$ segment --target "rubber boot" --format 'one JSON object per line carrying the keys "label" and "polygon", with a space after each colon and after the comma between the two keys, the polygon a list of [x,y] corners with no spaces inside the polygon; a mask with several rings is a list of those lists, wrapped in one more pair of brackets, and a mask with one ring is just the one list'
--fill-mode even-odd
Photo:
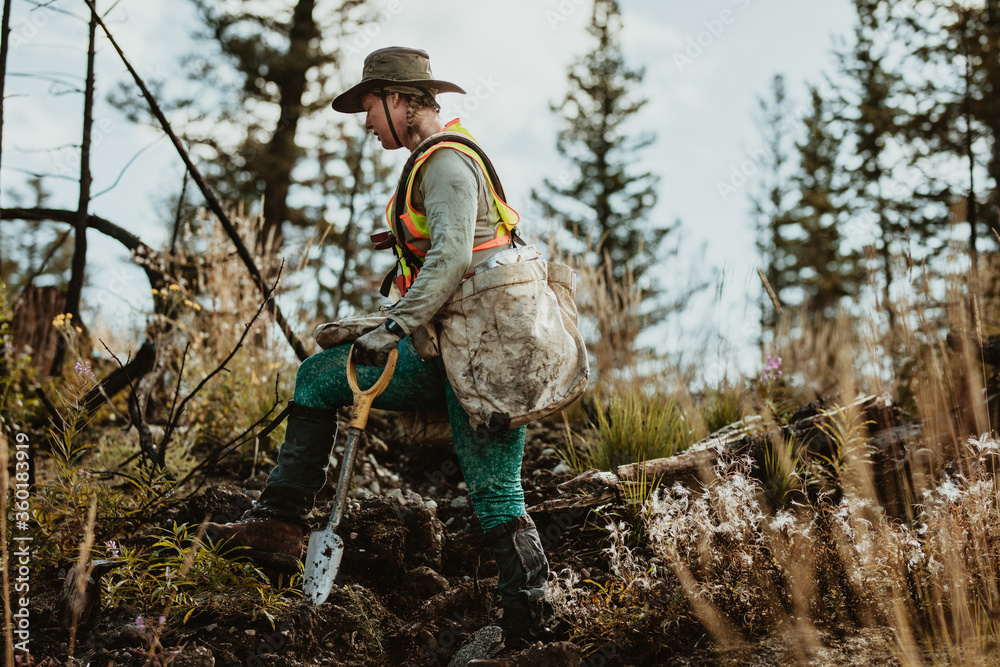
{"label": "rubber boot", "polygon": [[486,545],[492,553],[498,566],[498,587],[502,616],[499,624],[504,633],[505,649],[509,651],[521,650],[535,641],[545,641],[547,637],[542,626],[543,597],[547,587],[549,567],[536,529],[531,517],[524,515],[485,532]]}
{"label": "rubber boot", "polygon": [[312,509],[316,494],[323,488],[337,424],[335,410],[310,408],[293,403],[289,414],[284,441],[279,449],[277,464],[270,474],[265,487],[256,503],[238,522],[227,524],[206,523],[206,536],[213,541],[228,540],[227,546],[244,548],[231,551],[234,557],[245,556],[258,563],[281,571],[292,572],[298,571],[308,514]]}

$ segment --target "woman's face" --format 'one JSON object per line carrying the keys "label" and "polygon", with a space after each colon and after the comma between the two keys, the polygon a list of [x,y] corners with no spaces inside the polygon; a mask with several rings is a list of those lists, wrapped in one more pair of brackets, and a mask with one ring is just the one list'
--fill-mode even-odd
{"label": "woman's face", "polygon": [[[385,114],[385,108],[380,97],[372,93],[368,93],[361,98],[362,106],[366,114],[365,128],[373,132],[385,150],[393,150],[403,147],[398,144],[394,138]],[[406,132],[406,106],[398,93],[392,93],[387,96],[386,100],[394,125],[397,134],[402,135]]]}

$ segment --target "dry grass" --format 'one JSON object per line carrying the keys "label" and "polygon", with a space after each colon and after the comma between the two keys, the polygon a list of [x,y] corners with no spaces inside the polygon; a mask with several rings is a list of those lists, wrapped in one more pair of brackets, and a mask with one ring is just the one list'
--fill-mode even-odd
{"label": "dry grass", "polygon": [[[844,405],[863,393],[880,393],[896,398],[899,421],[911,427],[893,455],[905,505],[902,516],[889,516],[884,506],[885,470],[872,463],[871,422],[861,413],[829,409],[824,429],[834,448],[826,457],[812,456],[787,442],[774,444],[769,477],[782,478],[798,492],[793,503],[771,503],[760,473],[762,461],[728,460],[714,470],[713,483],[701,488],[677,486],[655,490],[640,513],[648,540],[631,549],[627,523],[611,524],[605,546],[609,576],[587,584],[569,569],[556,576],[551,597],[558,615],[573,624],[577,640],[590,648],[643,633],[645,644],[668,647],[707,631],[720,649],[767,637],[783,638],[800,663],[819,658],[829,635],[880,629],[891,634],[897,664],[996,664],[1000,642],[1000,493],[995,481],[1000,449],[985,401],[987,372],[977,350],[990,332],[984,313],[996,312],[995,299],[968,296],[961,280],[952,280],[942,307],[932,311],[924,294],[895,304],[892,327],[881,310],[861,321],[843,315],[833,320],[781,324],[773,339],[774,356],[784,358],[782,379],[757,381],[749,395],[724,397],[736,412],[747,409],[779,423],[790,409],[818,398]],[[702,392],[704,422],[714,424],[720,396]],[[662,599],[680,596],[681,604],[652,605],[652,590]]]}

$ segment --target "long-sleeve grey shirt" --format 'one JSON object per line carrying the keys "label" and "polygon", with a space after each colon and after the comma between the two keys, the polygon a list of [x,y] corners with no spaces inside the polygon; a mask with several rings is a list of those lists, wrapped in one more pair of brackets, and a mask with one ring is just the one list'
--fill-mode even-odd
{"label": "long-sleeve grey shirt", "polygon": [[[425,260],[414,282],[403,297],[386,314],[401,326],[406,333],[411,333],[430,320],[453,293],[466,274],[502,247],[473,253],[473,247],[495,237],[499,214],[486,178],[474,160],[454,149],[441,148],[434,151],[417,173],[413,187],[412,205],[427,216],[430,241],[417,241],[427,245]],[[405,202],[396,202],[397,206],[404,206]]]}

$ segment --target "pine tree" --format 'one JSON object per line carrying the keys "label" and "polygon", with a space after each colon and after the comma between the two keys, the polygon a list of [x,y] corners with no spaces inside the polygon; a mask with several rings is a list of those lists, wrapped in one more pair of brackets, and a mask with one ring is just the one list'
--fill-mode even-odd
{"label": "pine tree", "polygon": [[532,191],[532,198],[541,208],[544,215],[572,234],[576,253],[586,253],[592,264],[602,271],[607,263],[614,282],[621,283],[630,273],[640,281],[653,266],[663,260],[657,251],[671,228],[643,223],[656,203],[658,176],[633,169],[643,150],[655,140],[651,133],[628,134],[628,124],[648,101],[632,94],[643,78],[643,69],[629,69],[625,63],[619,37],[622,26],[618,3],[614,0],[595,0],[588,32],[596,42],[593,49],[573,63],[568,72],[569,90],[563,100],[551,108],[564,118],[556,143],[557,151],[573,165],[564,177],[544,180],[545,191]]}
{"label": "pine tree", "polygon": [[761,292],[761,346],[765,344],[763,334],[777,325],[781,297],[795,280],[791,272],[794,257],[785,238],[785,230],[795,222],[792,213],[794,198],[791,182],[792,157],[790,147],[794,147],[791,134],[793,120],[790,100],[787,95],[784,77],[778,73],[772,80],[770,98],[758,100],[760,115],[759,121],[765,148],[761,158],[761,177],[751,201],[756,234],[756,245],[767,287],[779,297],[779,305],[773,303],[766,289]]}
{"label": "pine tree", "polygon": [[544,179],[545,189],[532,191],[532,199],[566,237],[561,247],[594,272],[581,314],[593,321],[598,336],[591,347],[597,361],[596,372],[599,377],[630,366],[637,360],[636,340],[643,328],[663,320],[669,312],[679,310],[701,285],[691,284],[671,296],[672,303],[664,303],[665,290],[651,269],[667,264],[678,248],[664,249],[665,239],[673,228],[645,220],[657,201],[658,176],[635,168],[644,150],[655,140],[652,133],[631,134],[629,125],[647,101],[633,92],[643,79],[643,70],[627,67],[620,44],[621,18],[616,0],[595,0],[588,31],[595,43],[592,50],[576,60],[568,70],[569,89],[562,101],[550,108],[562,116],[562,127],[557,134],[556,151],[572,165],[556,179]]}
{"label": "pine tree", "polygon": [[[795,153],[789,154],[790,106],[782,77],[773,80],[771,100],[761,103],[769,162],[763,166],[766,182],[753,203],[758,232],[758,249],[762,258],[765,277],[787,316],[794,319],[799,312],[809,319],[834,317],[845,298],[857,293],[865,280],[860,249],[849,247],[841,231],[849,220],[848,196],[841,156],[841,142],[831,106],[816,87],[810,87],[809,113],[802,119],[803,137],[793,144]],[[775,326],[778,320],[775,307],[767,296],[762,305],[762,326],[766,330]]]}
{"label": "pine tree", "polygon": [[[996,0],[990,0],[985,7],[955,3],[940,7],[930,15],[906,4],[897,8],[894,20],[900,31],[904,31],[913,61],[923,76],[907,91],[921,102],[904,124],[903,131],[915,154],[915,162],[929,166],[922,170],[933,185],[927,200],[936,205],[935,232],[940,236],[951,222],[969,222],[968,246],[972,267],[977,267],[979,252],[986,248],[995,249],[995,236],[989,229],[997,230],[1000,194],[1000,99],[996,93],[1000,88],[1000,15]],[[956,168],[944,170],[937,166],[943,157],[949,157]]]}
{"label": "pine tree", "polygon": [[789,268],[796,275],[791,285],[802,291],[801,304],[806,316],[813,318],[829,318],[835,316],[845,297],[857,294],[866,279],[860,250],[848,246],[840,230],[848,223],[850,211],[840,158],[841,144],[838,132],[831,127],[834,121],[829,105],[816,87],[810,87],[810,113],[804,120],[806,132],[804,139],[797,144],[799,167],[792,183],[800,198],[791,216],[800,231],[797,237],[786,241],[794,259]]}
{"label": "pine tree", "polygon": [[905,239],[913,208],[907,203],[911,197],[894,195],[899,189],[894,187],[895,161],[888,148],[900,131],[900,111],[895,104],[903,77],[887,67],[888,51],[884,38],[885,22],[881,12],[888,6],[885,0],[854,0],[859,23],[855,27],[854,44],[849,52],[839,54],[841,71],[847,83],[840,88],[844,120],[853,139],[853,150],[858,166],[850,170],[855,217],[868,216],[875,222],[877,238],[873,248],[878,270],[881,274],[881,306],[887,310],[890,326],[895,318],[891,289],[896,279],[895,265]]}
{"label": "pine tree", "polygon": [[317,0],[295,0],[291,6],[275,7],[245,0],[239,4],[193,0],[199,14],[222,58],[205,59],[194,73],[200,78],[208,74],[214,78],[219,72],[206,72],[213,62],[229,62],[239,84],[238,95],[229,98],[220,120],[240,125],[242,139],[233,152],[217,144],[217,127],[211,127],[204,143],[216,150],[216,168],[211,173],[232,199],[263,199],[264,226],[257,240],[258,250],[266,246],[281,248],[286,223],[305,224],[300,212],[290,206],[288,200],[293,183],[293,169],[305,155],[296,140],[309,115],[320,110],[328,112],[332,92],[323,90],[323,83],[335,74],[339,53],[322,39],[317,21]]}

